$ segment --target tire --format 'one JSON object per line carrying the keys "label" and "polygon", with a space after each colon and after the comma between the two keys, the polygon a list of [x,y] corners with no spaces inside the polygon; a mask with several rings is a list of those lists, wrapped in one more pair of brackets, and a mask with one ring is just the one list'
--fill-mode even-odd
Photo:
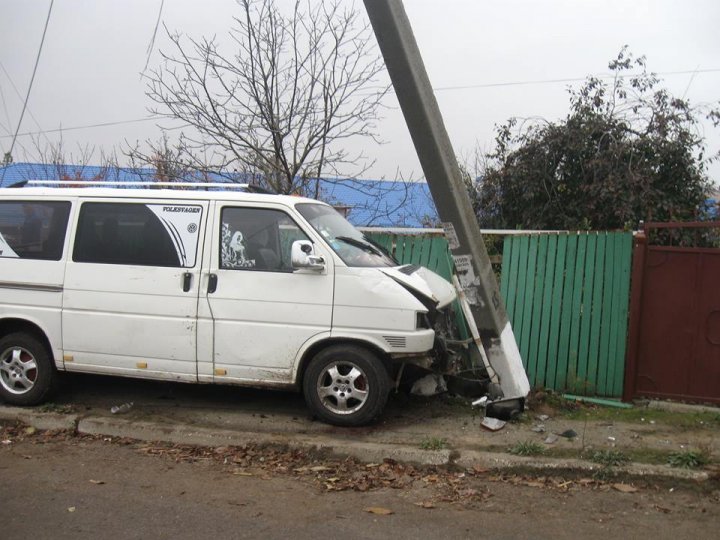
{"label": "tire", "polygon": [[391,385],[388,373],[380,359],[373,353],[363,348],[349,345],[336,345],[320,351],[311,361],[305,372],[303,380],[303,391],[307,405],[316,417],[327,423],[338,426],[359,426],[367,424],[379,416],[386,404]]}
{"label": "tire", "polygon": [[39,404],[45,399],[53,386],[56,378],[56,370],[46,346],[32,334],[21,332],[6,335],[0,341],[0,396],[7,404],[26,406]]}

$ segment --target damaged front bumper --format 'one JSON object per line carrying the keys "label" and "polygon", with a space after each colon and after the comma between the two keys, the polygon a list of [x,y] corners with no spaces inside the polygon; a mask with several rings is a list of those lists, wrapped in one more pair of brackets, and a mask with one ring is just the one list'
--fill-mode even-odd
{"label": "damaged front bumper", "polygon": [[[416,356],[392,356],[401,363],[396,382],[398,386],[409,379],[412,383],[411,392],[422,395],[431,395],[447,391],[474,401],[485,396],[486,415],[508,420],[524,411],[525,399],[529,392],[529,384],[509,322],[500,335],[482,340],[463,290],[455,276],[452,284],[425,268],[408,265],[403,267],[381,270],[414,295],[428,310],[426,315],[427,327],[434,331],[434,341],[432,350],[425,354]],[[452,302],[457,299],[471,334],[469,339],[462,339],[458,336]]]}
{"label": "damaged front bumper", "polygon": [[453,321],[455,317],[451,307],[440,310],[436,310],[428,315],[435,332],[435,342],[432,350],[420,355],[412,354],[394,354],[390,356],[398,367],[396,374],[396,389],[404,385],[413,395],[430,396],[446,392],[465,398],[475,406],[484,406],[486,416],[503,420],[509,420],[519,415],[524,410],[526,394],[519,396],[506,396],[500,383],[500,379],[494,369],[485,367],[488,363],[484,363],[479,359],[481,346],[473,339],[458,339]]}

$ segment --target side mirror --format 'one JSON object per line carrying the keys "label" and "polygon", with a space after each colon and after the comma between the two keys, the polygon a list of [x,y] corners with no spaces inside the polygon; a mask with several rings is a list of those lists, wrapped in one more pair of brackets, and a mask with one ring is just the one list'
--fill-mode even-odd
{"label": "side mirror", "polygon": [[294,269],[300,269],[304,268],[316,270],[323,270],[325,267],[325,262],[323,257],[314,255],[314,247],[311,241],[303,240],[298,240],[293,242],[291,249],[291,261]]}

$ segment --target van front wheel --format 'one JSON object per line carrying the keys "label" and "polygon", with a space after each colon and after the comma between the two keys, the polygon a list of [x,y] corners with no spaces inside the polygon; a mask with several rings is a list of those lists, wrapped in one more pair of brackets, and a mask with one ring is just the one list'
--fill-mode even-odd
{"label": "van front wheel", "polygon": [[5,336],[0,341],[0,396],[7,403],[17,405],[34,405],[42,402],[51,388],[55,374],[55,370],[46,347],[35,336],[20,332]]}
{"label": "van front wheel", "polygon": [[345,345],[336,345],[323,350],[312,359],[304,375],[303,388],[307,405],[316,416],[327,423],[340,426],[358,426],[366,424],[379,416],[386,404],[390,388],[389,375],[379,358],[369,351],[360,347]]}

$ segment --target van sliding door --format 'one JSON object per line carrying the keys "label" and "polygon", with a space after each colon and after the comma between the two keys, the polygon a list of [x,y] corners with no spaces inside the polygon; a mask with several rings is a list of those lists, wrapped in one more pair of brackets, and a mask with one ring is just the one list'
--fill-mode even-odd
{"label": "van sliding door", "polygon": [[120,202],[116,200],[82,202],[73,243],[73,251],[66,268],[62,319],[66,369],[80,371],[183,380],[197,380],[196,329],[203,232],[208,212],[208,202],[186,201],[131,200]]}

